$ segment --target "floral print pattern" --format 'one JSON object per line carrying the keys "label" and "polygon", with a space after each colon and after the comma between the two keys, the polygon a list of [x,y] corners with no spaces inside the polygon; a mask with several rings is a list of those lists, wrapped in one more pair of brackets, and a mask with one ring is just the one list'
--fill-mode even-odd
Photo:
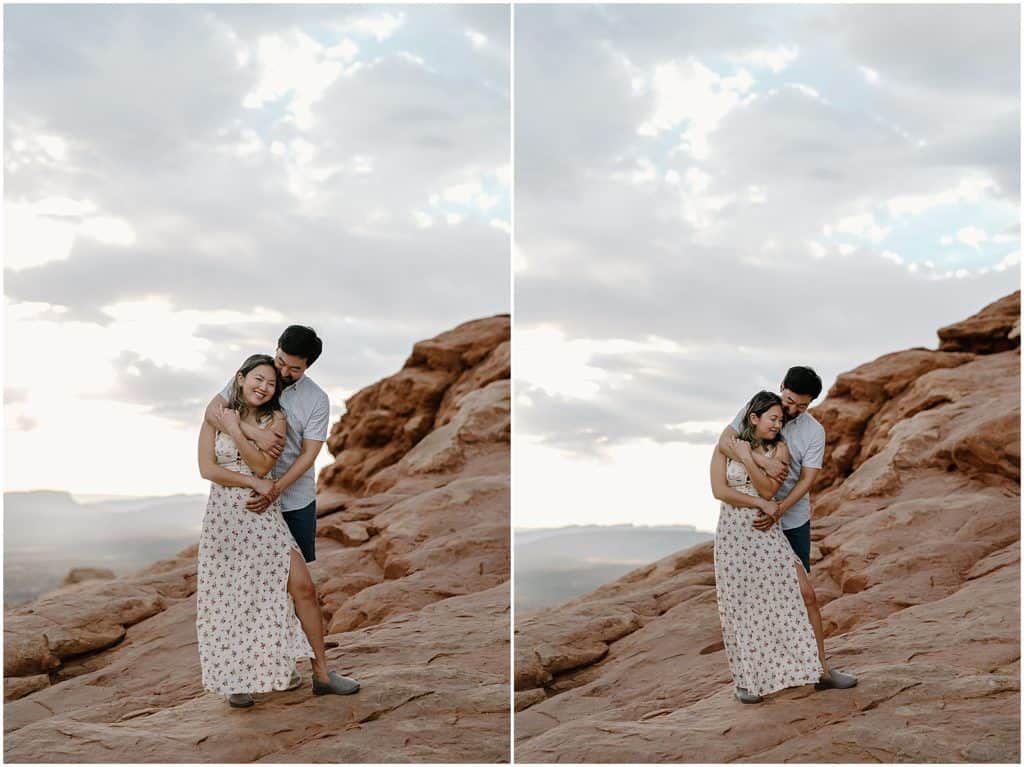
{"label": "floral print pattern", "polygon": [[[245,504],[253,492],[248,488],[231,488],[213,483],[203,521],[198,558],[197,609],[196,623],[203,685],[206,690],[225,694],[264,692],[287,689],[296,660],[314,655],[303,631],[287,588],[292,549],[299,550],[281,514],[279,500],[261,514],[246,511]],[[218,432],[215,441],[216,463],[229,470],[252,475],[229,434]]]}
{"label": "floral print pattern", "polygon": [[[794,565],[802,566],[777,523],[766,532],[758,531],[752,524],[760,511],[755,508],[738,508],[722,502],[714,546],[714,562],[719,611],[725,648],[735,685],[755,695],[766,695],[784,688],[817,682],[822,672],[814,634],[801,593]],[[728,459],[726,468],[727,482],[730,487],[753,497],[758,496],[742,463]]]}

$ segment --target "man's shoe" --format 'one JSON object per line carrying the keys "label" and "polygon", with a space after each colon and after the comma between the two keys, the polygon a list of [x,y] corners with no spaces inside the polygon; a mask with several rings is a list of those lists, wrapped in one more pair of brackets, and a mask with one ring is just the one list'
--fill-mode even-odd
{"label": "man's shoe", "polygon": [[848,689],[857,685],[857,679],[851,675],[840,672],[830,668],[830,676],[826,677],[822,676],[819,681],[815,685],[815,690],[838,689]]}
{"label": "man's shoe", "polygon": [[235,693],[227,696],[227,700],[230,706],[236,708],[247,708],[254,705],[254,701],[252,695],[247,693]]}
{"label": "man's shoe", "polygon": [[313,693],[316,695],[335,694],[340,695],[347,695],[355,693],[359,690],[359,683],[352,679],[343,676],[333,671],[329,673],[329,682],[325,683],[320,681],[314,676],[313,681]]}
{"label": "man's shoe", "polygon": [[747,704],[755,704],[763,701],[763,697],[758,695],[754,695],[744,688],[740,687],[735,687],[735,697],[741,702]]}
{"label": "man's shoe", "polygon": [[293,670],[290,680],[287,687],[283,690],[288,691],[294,690],[302,685],[302,678],[297,670]]}

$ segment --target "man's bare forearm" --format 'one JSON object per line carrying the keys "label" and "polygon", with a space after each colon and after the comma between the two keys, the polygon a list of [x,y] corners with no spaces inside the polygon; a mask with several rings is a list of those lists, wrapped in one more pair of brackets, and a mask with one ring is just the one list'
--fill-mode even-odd
{"label": "man's bare forearm", "polygon": [[303,452],[282,476],[274,481],[277,488],[282,492],[304,474],[315,464],[316,454]]}
{"label": "man's bare forearm", "polygon": [[222,424],[220,421],[220,409],[228,404],[218,393],[208,405],[204,414],[204,420],[216,431],[221,431]]}
{"label": "man's bare forearm", "polygon": [[813,482],[813,477],[801,477],[786,497],[779,501],[779,505],[781,513],[785,513],[804,497],[808,493]]}

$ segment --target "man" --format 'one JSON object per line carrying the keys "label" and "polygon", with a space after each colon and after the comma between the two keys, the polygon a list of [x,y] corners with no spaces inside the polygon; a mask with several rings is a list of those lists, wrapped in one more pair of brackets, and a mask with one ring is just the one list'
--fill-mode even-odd
{"label": "man", "polygon": [[[316,486],[313,464],[329,432],[329,397],[305,372],[322,354],[322,342],[312,328],[294,325],[286,328],[279,339],[274,363],[283,381],[280,403],[288,424],[287,436],[242,423],[242,433],[262,450],[277,460],[270,476],[274,480],[270,493],[255,496],[246,505],[247,510],[261,514],[280,496],[283,517],[306,562],[315,561],[316,519]],[[300,568],[293,567],[289,578],[298,580],[297,591],[305,596],[297,601],[296,611],[316,656],[311,661],[313,668],[313,689],[315,694],[352,694],[360,689],[357,682],[327,670],[324,656],[323,627],[316,592],[307,568],[300,563]],[[220,413],[230,399],[231,381],[213,398],[206,409],[205,418],[217,431],[224,431]],[[236,695],[239,699],[231,704],[242,708],[251,705],[251,695]],[[301,677],[294,672],[289,690],[301,685]]]}
{"label": "man", "polygon": [[[775,497],[779,506],[778,519],[783,531],[807,572],[810,573],[810,528],[811,510],[808,493],[822,465],[825,445],[825,430],[807,410],[810,404],[821,393],[822,385],[820,377],[809,367],[796,366],[789,369],[780,388],[784,414],[784,423],[781,434],[789,450],[790,458],[788,465],[775,458],[754,451],[754,462],[764,470],[767,475],[782,483]],[[725,428],[718,442],[718,449],[729,458],[740,460],[730,446],[731,439],[737,437],[742,428],[744,406],[730,425]]]}
{"label": "man", "polygon": [[[780,388],[784,422],[781,434],[789,450],[790,458],[788,464],[754,450],[752,454],[753,463],[781,484],[774,498],[778,507],[774,517],[763,514],[752,524],[760,530],[766,531],[777,522],[808,573],[810,572],[811,514],[809,491],[823,463],[825,443],[825,429],[807,410],[811,402],[819,396],[822,388],[821,379],[811,367],[797,366],[788,370]],[[743,427],[744,405],[730,425],[723,430],[716,448],[729,458],[742,462],[731,446],[732,440],[738,436]],[[813,591],[807,583],[807,590],[801,589],[810,620],[823,653],[823,632],[819,608]],[[829,673],[815,686],[819,689],[834,688],[845,689],[857,685],[856,677],[829,668]],[[758,703],[761,698],[737,687],[736,695],[744,703]]]}

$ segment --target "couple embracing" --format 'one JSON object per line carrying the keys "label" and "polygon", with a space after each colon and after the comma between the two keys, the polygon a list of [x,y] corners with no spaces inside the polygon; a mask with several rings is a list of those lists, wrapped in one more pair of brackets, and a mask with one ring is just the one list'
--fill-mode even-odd
{"label": "couple embracing", "polygon": [[315,560],[316,515],[314,461],[329,431],[329,397],[305,372],[322,353],[322,342],[312,328],[292,325],[280,336],[275,357],[258,353],[247,358],[226,387],[208,404],[199,436],[198,458],[201,475],[212,483],[201,532],[198,558],[196,626],[204,689],[225,695],[230,706],[243,709],[253,705],[252,693],[297,689],[303,683],[295,661],[311,658],[313,694],[353,694],[360,688],[357,682],[327,669],[322,618],[316,591],[306,563]]}
{"label": "couple embracing", "polygon": [[806,409],[822,390],[821,378],[809,367],[793,367],[787,372],[778,394],[766,391],[758,392],[723,431],[711,461],[711,484],[714,497],[722,502],[714,546],[714,562],[718,603],[724,643],[737,698],[744,703],[760,703],[766,695],[788,687],[814,683],[817,689],[854,687],[857,679],[827,666],[819,606],[810,580],[810,488],[823,462],[826,431]]}

